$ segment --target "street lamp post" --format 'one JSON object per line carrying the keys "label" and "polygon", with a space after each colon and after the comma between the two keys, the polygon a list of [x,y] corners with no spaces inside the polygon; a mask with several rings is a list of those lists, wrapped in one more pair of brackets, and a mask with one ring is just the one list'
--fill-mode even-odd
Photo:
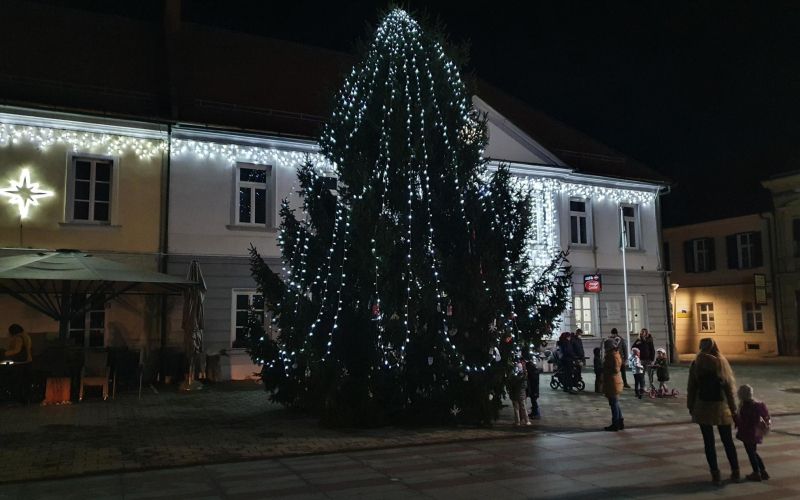
{"label": "street lamp post", "polygon": [[668,348],[669,352],[669,362],[671,363],[674,356],[674,347],[675,341],[677,334],[677,292],[680,285],[677,283],[671,283],[672,297],[672,330],[670,333],[670,339]]}

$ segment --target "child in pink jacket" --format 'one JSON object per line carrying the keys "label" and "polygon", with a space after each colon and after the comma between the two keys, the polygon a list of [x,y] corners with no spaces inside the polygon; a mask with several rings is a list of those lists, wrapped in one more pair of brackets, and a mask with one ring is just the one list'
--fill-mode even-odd
{"label": "child in pink jacket", "polygon": [[770,423],[769,411],[764,403],[754,400],[752,387],[748,385],[743,385],[737,390],[740,404],[735,421],[738,427],[736,438],[742,441],[754,472],[746,477],[750,481],[760,481],[769,479],[763,462],[756,450],[757,445],[761,443]]}

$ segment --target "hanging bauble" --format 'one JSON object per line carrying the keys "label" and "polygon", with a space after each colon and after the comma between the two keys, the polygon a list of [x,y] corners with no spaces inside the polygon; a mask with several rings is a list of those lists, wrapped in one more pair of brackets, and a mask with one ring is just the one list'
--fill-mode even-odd
{"label": "hanging bauble", "polygon": [[494,396],[493,393],[489,393],[488,398],[491,402],[492,401]]}
{"label": "hanging bauble", "polygon": [[448,302],[446,315],[449,317],[452,317],[453,315],[453,307],[452,303]]}
{"label": "hanging bauble", "polygon": [[510,344],[512,341],[512,337],[510,336],[508,336],[504,338],[504,342],[507,344]]}
{"label": "hanging bauble", "polygon": [[430,367],[433,363],[434,359],[432,356],[428,356],[427,358],[427,362]]}
{"label": "hanging bauble", "polygon": [[497,347],[493,347],[491,353],[493,358],[495,362],[497,362],[501,361],[501,355],[499,350]]}
{"label": "hanging bauble", "polygon": [[467,375],[465,374],[463,378],[464,381],[469,381],[469,375]]}
{"label": "hanging bauble", "polygon": [[458,329],[454,327],[455,328],[451,328],[448,333],[450,337],[453,337],[457,335],[458,331]]}
{"label": "hanging bauble", "polygon": [[298,364],[297,363],[293,363],[291,367],[293,368],[291,369],[296,369],[298,368]]}
{"label": "hanging bauble", "polygon": [[377,302],[372,304],[371,310],[373,319],[379,319],[381,313],[380,308],[380,304]]}

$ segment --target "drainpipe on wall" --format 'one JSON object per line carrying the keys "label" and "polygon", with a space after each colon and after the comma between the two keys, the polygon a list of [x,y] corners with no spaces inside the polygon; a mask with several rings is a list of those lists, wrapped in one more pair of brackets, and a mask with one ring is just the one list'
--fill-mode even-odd
{"label": "drainpipe on wall", "polygon": [[[166,159],[162,173],[161,219],[159,271],[163,273],[167,273],[168,267],[168,242],[170,187],[171,157],[172,129],[172,125],[169,123],[167,131],[167,146]],[[164,383],[164,353],[167,342],[166,334],[167,330],[167,325],[168,297],[163,294],[160,299],[160,323],[159,330],[160,336],[159,359],[159,367],[158,374],[160,382]]]}
{"label": "drainpipe on wall", "polygon": [[663,246],[661,212],[661,205],[660,200],[662,195],[667,195],[671,193],[671,186],[666,186],[658,189],[655,204],[658,246],[657,252],[658,258],[658,268],[662,275],[664,298],[667,332],[667,348],[668,360],[671,364],[675,358],[675,323],[673,315],[675,311],[673,309],[677,307],[677,304],[672,304],[672,296],[670,284],[670,274],[665,268],[663,258]]}
{"label": "drainpipe on wall", "polygon": [[769,272],[776,325],[776,341],[779,355],[785,355],[786,353],[783,344],[783,327],[782,302],[778,293],[777,274],[776,269],[778,265],[777,260],[777,246],[776,242],[777,236],[777,231],[773,231],[774,218],[772,213],[759,213],[759,217],[767,222],[767,237],[766,239],[769,243],[769,255],[770,261]]}

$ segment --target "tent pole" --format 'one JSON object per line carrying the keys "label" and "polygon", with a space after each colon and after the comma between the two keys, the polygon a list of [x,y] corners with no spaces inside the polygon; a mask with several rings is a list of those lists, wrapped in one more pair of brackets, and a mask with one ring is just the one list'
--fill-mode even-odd
{"label": "tent pole", "polygon": [[72,318],[72,305],[70,283],[68,280],[64,280],[62,284],[61,309],[59,317],[59,340],[66,341],[68,337],[69,325]]}

